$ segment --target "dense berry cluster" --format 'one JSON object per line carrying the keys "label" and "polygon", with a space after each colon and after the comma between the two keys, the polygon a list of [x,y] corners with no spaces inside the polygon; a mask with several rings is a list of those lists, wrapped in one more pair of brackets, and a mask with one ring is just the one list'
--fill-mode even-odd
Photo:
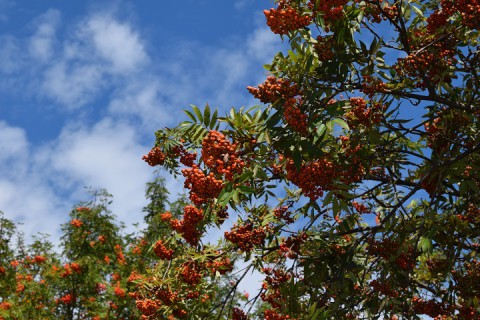
{"label": "dense berry cluster", "polygon": [[363,81],[360,86],[362,86],[361,91],[367,95],[371,98],[377,93],[381,93],[385,91],[386,84],[384,82],[377,78],[369,75],[364,75],[363,77]]}
{"label": "dense berry cluster", "polygon": [[433,39],[424,31],[416,31],[411,41],[410,54],[404,58],[399,58],[393,68],[399,76],[405,76],[418,79],[416,87],[424,89],[430,85],[434,85],[443,82],[452,82],[451,69],[456,64],[455,51],[451,49],[456,46],[456,41],[453,36],[441,38],[437,40]]}
{"label": "dense berry cluster", "polygon": [[413,307],[415,314],[425,314],[433,318],[440,316],[448,312],[447,308],[444,304],[432,299],[430,300],[425,300],[421,298],[417,297],[413,297],[412,301]]}
{"label": "dense berry cluster", "polygon": [[202,158],[205,165],[215,173],[222,175],[224,175],[226,180],[232,181],[234,174],[240,174],[242,171],[245,164],[243,160],[241,159],[237,150],[238,148],[237,144],[231,142],[220,132],[212,130],[208,134],[202,141]]}
{"label": "dense berry cluster", "polygon": [[181,220],[174,219],[170,221],[171,227],[176,231],[182,235],[186,242],[193,246],[194,246],[198,243],[200,235],[200,231],[197,229],[198,225],[203,219],[203,210],[202,210],[190,205],[186,206],[185,205],[183,219]]}
{"label": "dense berry cluster", "polygon": [[334,187],[333,180],[339,175],[338,171],[330,160],[323,158],[304,164],[299,168],[298,170],[292,159],[286,163],[287,179],[302,189],[304,195],[308,197],[313,201],[317,200],[319,197],[323,196],[323,192],[326,190],[330,190]]}
{"label": "dense berry cluster", "polygon": [[278,8],[272,8],[269,10],[263,10],[267,20],[267,24],[274,34],[288,34],[288,32],[302,28],[307,26],[311,23],[312,19],[311,15],[307,14],[303,14],[295,8],[290,5],[288,0],[281,0],[278,4]]}
{"label": "dense berry cluster", "polygon": [[317,41],[314,45],[314,49],[320,61],[327,61],[332,60],[335,56],[333,49],[335,43],[335,39],[332,35],[328,36],[324,36],[324,37],[319,35],[316,39]]}
{"label": "dense berry cluster", "polygon": [[200,281],[202,277],[202,274],[200,273],[200,269],[197,263],[190,261],[183,263],[179,273],[182,280],[186,283],[193,286],[197,285]]}
{"label": "dense berry cluster", "polygon": [[480,261],[476,260],[473,260],[464,264],[464,272],[457,271],[453,272],[453,277],[456,282],[459,295],[463,298],[467,299],[469,298],[480,299]]}
{"label": "dense berry cluster", "polygon": [[369,284],[372,289],[373,289],[373,293],[378,294],[382,294],[386,296],[393,297],[398,297],[398,292],[393,288],[392,287],[388,281],[384,282],[381,282],[377,280],[372,280]]}
{"label": "dense berry cluster", "polygon": [[248,320],[248,316],[245,313],[245,312],[238,308],[233,308],[232,313],[232,320]]}
{"label": "dense berry cluster", "polygon": [[171,260],[173,256],[174,252],[174,250],[172,249],[168,249],[164,244],[162,240],[159,240],[154,244],[153,249],[154,253],[161,259],[166,260]]}
{"label": "dense berry cluster", "polygon": [[283,206],[274,209],[274,214],[277,219],[282,220],[287,224],[290,224],[294,222],[294,220],[291,216],[291,212],[288,211],[289,207],[287,206]]}
{"label": "dense berry cluster", "polygon": [[186,150],[185,149],[182,145],[178,145],[174,147],[173,147],[171,151],[171,155],[176,158],[176,157],[180,157],[180,158],[179,162],[188,167],[190,167],[193,165],[197,155],[195,153],[191,153]]}
{"label": "dense berry cluster", "polygon": [[304,136],[308,133],[308,115],[304,113],[301,109],[301,102],[299,103],[296,98],[291,98],[284,102],[283,116],[287,125],[297,132]]}
{"label": "dense berry cluster", "polygon": [[293,84],[287,79],[277,78],[273,76],[268,76],[265,82],[261,84],[259,84],[257,88],[250,86],[247,87],[248,91],[256,98],[265,103],[273,103],[282,98],[287,99],[294,97],[300,94],[297,84]]}
{"label": "dense berry cluster", "polygon": [[480,0],[457,0],[455,7],[462,17],[464,24],[468,27],[472,29],[480,29]]}
{"label": "dense berry cluster", "polygon": [[427,30],[432,33],[433,33],[442,28],[449,25],[448,20],[457,12],[461,17],[464,25],[471,29],[479,29],[480,25],[480,0],[459,0],[455,1],[451,0],[441,0],[440,3],[441,7],[432,13],[427,20]]}
{"label": "dense berry cluster", "polygon": [[266,227],[254,227],[252,223],[248,223],[242,226],[234,226],[230,232],[225,232],[225,239],[235,244],[240,250],[247,252],[251,251],[254,247],[262,245],[264,243],[266,236]]}
{"label": "dense berry cluster", "polygon": [[480,209],[471,203],[464,214],[457,214],[457,218],[461,220],[466,221],[470,223],[480,225]]}
{"label": "dense berry cluster", "polygon": [[218,196],[223,188],[223,180],[216,178],[215,174],[211,171],[207,176],[198,166],[194,164],[191,168],[182,169],[182,173],[186,179],[185,178],[184,187],[190,190],[190,198],[192,202],[196,205],[200,205],[208,202]]}
{"label": "dense berry cluster", "polygon": [[78,219],[74,219],[70,222],[70,226],[71,225],[76,228],[78,228],[82,226],[83,224],[84,223],[80,220]]}
{"label": "dense berry cluster", "polygon": [[[267,292],[262,292],[260,296],[262,300],[270,304],[272,308],[271,313],[272,316],[275,315],[279,316],[274,309],[278,310],[282,308],[285,304],[286,300],[282,293],[281,287],[286,283],[292,278],[292,274],[288,272],[282,268],[263,268],[262,271],[266,276],[264,281],[261,287]],[[284,318],[278,318],[281,319],[286,319]]]}
{"label": "dense berry cluster", "polygon": [[68,294],[65,295],[59,298],[57,301],[67,305],[71,304],[76,300],[73,294],[68,293]]}
{"label": "dense berry cluster", "polygon": [[352,204],[355,209],[357,213],[361,214],[370,213],[371,211],[370,209],[365,206],[365,204],[356,202],[357,201],[353,201]]}
{"label": "dense berry cluster", "polygon": [[142,159],[146,162],[151,166],[161,165],[165,162],[166,156],[158,147],[155,147],[150,150],[148,154],[143,156]]}
{"label": "dense berry cluster", "polygon": [[325,22],[330,23],[343,18],[344,16],[344,7],[348,2],[348,0],[324,0],[320,1],[310,0],[309,6],[315,14],[320,14]]}
{"label": "dense berry cluster", "polygon": [[154,316],[157,311],[159,307],[157,301],[149,299],[144,299],[140,300],[136,300],[136,306],[144,316]]}
{"label": "dense berry cluster", "polygon": [[393,261],[397,266],[406,271],[411,270],[415,267],[417,255],[414,248],[409,245],[403,248],[400,243],[387,239],[380,241],[375,241],[371,242],[367,250],[370,254],[378,256],[384,259],[389,261]]}
{"label": "dense berry cluster", "polygon": [[357,128],[359,126],[371,127],[373,125],[380,123],[383,110],[384,110],[384,106],[379,103],[372,103],[371,106],[367,106],[367,101],[362,98],[350,98],[350,107],[349,111],[344,114],[344,116],[350,128],[353,129]]}

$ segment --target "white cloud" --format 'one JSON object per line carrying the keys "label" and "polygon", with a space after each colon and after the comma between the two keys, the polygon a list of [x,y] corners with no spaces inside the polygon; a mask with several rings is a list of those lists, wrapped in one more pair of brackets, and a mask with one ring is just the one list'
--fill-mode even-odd
{"label": "white cloud", "polygon": [[253,57],[260,62],[265,63],[270,63],[275,53],[281,50],[279,38],[274,34],[266,27],[256,28],[253,33],[248,36],[247,43],[247,54]]}
{"label": "white cloud", "polygon": [[95,188],[104,188],[114,195],[113,210],[119,217],[121,221],[130,223],[142,221],[141,209],[146,203],[144,196],[145,183],[150,179],[152,171],[145,162],[141,160],[142,155],[148,151],[148,147],[145,147],[138,143],[134,128],[125,123],[116,123],[108,119],[104,119],[91,128],[83,127],[74,127],[66,128],[55,142],[50,147],[43,150],[42,162],[51,165],[49,175],[64,177],[55,187],[63,186],[71,189],[72,193],[82,194],[85,186]]}
{"label": "white cloud", "polygon": [[37,25],[36,30],[33,36],[31,36],[29,43],[29,51],[32,57],[43,62],[47,62],[52,57],[54,48],[56,30],[59,25],[61,16],[60,12],[58,10],[50,9],[38,18],[37,19]]}
{"label": "white cloud", "polygon": [[[0,47],[0,72],[10,75],[10,74],[14,74],[20,70],[22,65],[21,55],[22,51],[20,47],[17,39],[11,36],[0,36],[0,41],[2,44]],[[8,83],[7,79],[2,79],[0,83]]]}
{"label": "white cloud", "polygon": [[143,128],[153,133],[157,129],[171,123],[175,116],[170,112],[168,103],[166,100],[164,89],[160,84],[157,79],[138,79],[137,81],[126,84],[115,93],[110,102],[109,107],[109,112],[112,116],[116,117],[135,116],[141,119]]}
{"label": "white cloud", "polygon": [[21,128],[9,126],[6,122],[0,120],[0,161],[4,161],[8,159],[13,159],[23,157],[25,153],[28,148],[28,144],[26,136],[25,130]]}
{"label": "white cloud", "polygon": [[52,226],[51,221],[52,218],[61,214],[62,207],[59,203],[58,198],[49,188],[42,179],[39,173],[38,168],[34,169],[35,164],[31,159],[31,146],[28,140],[24,129],[16,127],[10,126],[4,122],[0,122],[0,210],[6,214],[6,217],[13,217],[14,222],[24,224],[21,228],[28,236],[32,235],[40,231],[52,234],[57,233],[59,225]]}
{"label": "white cloud", "polygon": [[139,35],[128,23],[122,23],[114,19],[107,15],[98,15],[92,17],[86,22],[85,31],[92,41],[96,51],[102,58],[111,63],[113,72],[131,72],[136,70],[148,61],[148,57]]}
{"label": "white cloud", "polygon": [[70,64],[64,61],[60,61],[52,65],[45,71],[44,80],[42,86],[42,91],[38,94],[45,95],[62,104],[72,108],[83,105],[88,102],[92,101],[96,96],[95,94],[101,89],[103,77],[102,69],[93,64],[76,64],[74,63]]}

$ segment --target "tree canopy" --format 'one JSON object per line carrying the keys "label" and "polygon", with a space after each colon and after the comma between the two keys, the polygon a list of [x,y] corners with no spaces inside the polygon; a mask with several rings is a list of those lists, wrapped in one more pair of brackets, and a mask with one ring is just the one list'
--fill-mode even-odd
{"label": "tree canopy", "polygon": [[[479,0],[279,0],[272,9],[264,11],[268,27],[288,44],[290,49],[276,54],[271,64],[265,66],[269,74],[263,83],[246,88],[262,104],[251,108],[233,108],[225,116],[208,106],[185,110],[187,120],[174,127],[157,130],[155,145],[143,159],[150,165],[161,167],[182,180],[189,194],[168,207],[165,188],[160,179],[147,185],[148,206],[144,210],[147,227],[140,235],[118,236],[121,226],[113,222],[105,193],[99,201],[75,208],[63,228],[63,257],[53,254],[45,240],[32,245],[27,251],[13,250],[8,244],[15,228],[7,219],[0,223],[0,319],[16,319],[54,313],[66,319],[269,319],[419,319],[425,315],[437,319],[480,319],[480,175],[480,103]],[[265,279],[256,293],[241,295],[240,286],[255,270]],[[218,243],[211,240],[214,233],[220,234]]]}
{"label": "tree canopy", "polygon": [[[177,300],[186,301],[189,290],[179,289],[178,283],[209,293],[208,277],[215,271],[219,277],[232,272],[231,260],[243,261],[248,265],[237,281],[245,280],[252,268],[264,274],[264,284],[242,309],[234,309],[234,319],[247,319],[251,304],[262,301],[264,319],[333,319],[417,318],[422,315],[443,319],[478,319],[480,291],[479,230],[479,84],[479,39],[480,3],[475,0],[416,1],[280,0],[273,9],[264,11],[267,25],[291,47],[288,51],[277,53],[267,68],[269,74],[264,83],[247,88],[263,105],[251,108],[233,108],[226,116],[220,116],[208,106],[184,111],[190,119],[173,128],[156,131],[156,144],[144,159],[151,165],[159,165],[184,178],[192,205],[185,207],[183,218],[169,220],[173,235],[162,244],[163,256],[159,265],[157,287],[174,288]],[[202,242],[208,229],[222,224],[229,215],[236,220],[216,246]],[[169,306],[150,294],[158,312],[169,313]],[[201,303],[195,300],[185,313],[193,319]],[[212,269],[211,265],[221,265],[223,269]],[[179,250],[177,242],[185,243]]]}

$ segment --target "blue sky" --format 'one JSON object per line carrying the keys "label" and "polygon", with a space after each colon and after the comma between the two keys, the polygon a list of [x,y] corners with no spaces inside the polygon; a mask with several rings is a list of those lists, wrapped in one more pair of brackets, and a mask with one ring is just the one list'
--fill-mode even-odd
{"label": "blue sky", "polygon": [[[266,73],[262,68],[282,46],[280,38],[272,34],[266,26],[263,10],[273,5],[270,0],[180,0],[168,2],[160,1],[26,1],[0,0],[0,209],[7,217],[23,224],[21,228],[28,236],[39,232],[50,233],[54,241],[59,235],[59,226],[66,220],[69,211],[76,202],[89,199],[84,187],[105,188],[115,197],[112,209],[119,219],[129,225],[143,220],[141,209],[146,203],[144,196],[145,183],[153,177],[153,170],[141,160],[142,155],[148,152],[153,143],[155,129],[167,126],[173,126],[185,118],[182,110],[193,104],[201,106],[207,103],[222,110],[256,103],[245,89],[247,85],[256,85],[264,80]],[[174,194],[182,191],[182,183],[167,177],[169,190]]]}

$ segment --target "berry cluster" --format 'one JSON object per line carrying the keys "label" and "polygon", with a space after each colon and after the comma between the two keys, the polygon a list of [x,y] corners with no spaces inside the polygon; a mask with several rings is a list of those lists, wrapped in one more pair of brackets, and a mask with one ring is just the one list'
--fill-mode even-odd
{"label": "berry cluster", "polygon": [[168,249],[164,244],[162,240],[159,240],[154,244],[153,249],[154,252],[160,259],[165,260],[171,260],[173,256],[174,252],[174,250],[172,249]]}
{"label": "berry cluster", "polygon": [[161,301],[164,305],[169,306],[170,306],[176,302],[177,302],[178,298],[178,294],[174,292],[167,288],[158,288],[155,292],[155,297]]}
{"label": "berry cluster", "polygon": [[288,32],[300,29],[307,26],[311,23],[312,19],[311,15],[307,14],[303,14],[293,7],[288,4],[288,0],[281,0],[279,3],[277,8],[272,8],[269,10],[263,10],[267,20],[267,24],[274,34],[288,34]]}
{"label": "berry cluster", "polygon": [[120,298],[124,298],[126,296],[126,292],[125,289],[121,288],[120,283],[118,280],[114,288],[114,295],[120,297]]}
{"label": "berry cluster", "polygon": [[232,313],[232,320],[248,320],[248,316],[245,313],[245,312],[238,308],[233,308]]}
{"label": "berry cluster", "polygon": [[344,15],[343,10],[344,12],[344,7],[348,2],[348,0],[324,0],[320,1],[310,0],[309,6],[314,13],[314,15],[321,14],[325,22],[330,23],[342,19]]}
{"label": "berry cluster", "polygon": [[480,29],[480,0],[457,0],[455,6],[456,10],[461,14],[464,24],[468,27],[472,29]]}
{"label": "berry cluster", "polygon": [[197,165],[193,164],[191,168],[182,169],[182,173],[186,179],[184,183],[184,187],[190,190],[190,198],[192,202],[196,205],[201,205],[210,201],[218,196],[223,188],[223,181],[216,178],[214,173],[210,172],[207,176]]}
{"label": "berry cluster", "polygon": [[147,299],[144,299],[140,300],[136,300],[136,305],[137,309],[139,309],[142,314],[143,315],[147,317],[155,315],[158,309],[159,309],[159,305],[156,300]]}
{"label": "berry cluster", "polygon": [[371,107],[367,107],[367,101],[362,98],[350,98],[350,110],[344,114],[344,116],[350,128],[353,129],[357,128],[359,126],[371,127],[372,125],[380,123],[381,119],[382,111],[384,110],[384,106],[379,103],[373,103]]}
{"label": "berry cluster", "polygon": [[274,214],[277,219],[285,221],[286,224],[290,224],[294,222],[294,220],[291,216],[291,212],[288,211],[289,207],[287,206],[283,206],[274,209]]}
{"label": "berry cluster", "polygon": [[360,214],[370,213],[371,211],[370,209],[366,207],[363,203],[359,203],[355,201],[353,201],[352,204],[356,211]]}
{"label": "berry cluster", "polygon": [[316,39],[317,41],[314,45],[314,49],[320,61],[327,61],[332,60],[335,56],[333,49],[335,42],[333,35],[323,37],[319,35]]}
{"label": "berry cluster", "polygon": [[248,223],[242,226],[234,226],[230,232],[225,232],[225,239],[233,243],[240,249],[245,252],[249,252],[256,246],[260,246],[264,243],[266,236],[266,227],[258,227],[254,228],[253,223]]}
{"label": "berry cluster", "polygon": [[182,145],[178,145],[174,147],[173,147],[171,152],[173,157],[180,157],[180,161],[184,166],[191,167],[196,159],[197,155],[194,153],[189,153]]}
{"label": "berry cluster", "polygon": [[70,223],[70,225],[72,225],[74,227],[78,228],[82,226],[83,224],[83,222],[82,221],[77,219],[73,219]]}
{"label": "berry cluster", "polygon": [[449,0],[441,0],[440,2],[441,8],[437,9],[431,14],[427,20],[427,30],[432,33],[440,29],[448,24],[448,19],[457,13],[461,16],[463,24],[471,29],[479,29],[480,25],[480,0],[459,0],[455,1]]}
{"label": "berry cluster", "polygon": [[294,259],[298,258],[300,251],[301,245],[306,241],[308,237],[306,233],[302,233],[300,234],[295,236],[291,236],[286,239],[285,240],[281,245],[280,243],[279,253],[282,255],[286,256],[287,258]]}
{"label": "berry cluster", "polygon": [[433,318],[436,317],[440,316],[446,313],[447,313],[446,307],[441,303],[435,300],[425,300],[421,298],[417,297],[413,297],[412,301],[413,307],[413,311],[417,314],[425,314]]}
{"label": "berry cluster", "polygon": [[265,103],[273,103],[282,98],[287,99],[294,97],[300,94],[300,92],[297,85],[291,83],[288,79],[284,79],[280,78],[278,79],[273,76],[268,76],[265,82],[261,84],[257,88],[250,86],[247,87],[248,91],[256,98]]}
{"label": "berry cluster", "polygon": [[166,156],[158,147],[155,147],[150,150],[148,154],[143,156],[142,159],[146,162],[151,166],[161,165],[165,162]]}
{"label": "berry cluster", "polygon": [[432,34],[441,29],[447,26],[448,20],[455,12],[454,8],[451,4],[451,0],[441,0],[441,10],[440,8],[434,11],[427,19],[427,31]]}
{"label": "berry cluster", "polygon": [[398,297],[398,292],[394,289],[392,287],[388,282],[389,281],[382,283],[376,280],[372,280],[369,284],[372,288],[374,292],[382,294],[386,296],[392,297],[394,298]]}
{"label": "berry cluster", "polygon": [[279,314],[274,310],[272,309],[268,309],[264,311],[264,319],[267,320],[289,320],[291,319],[290,316],[286,315],[287,316]]}
{"label": "berry cluster", "polygon": [[330,190],[334,187],[333,181],[339,174],[332,162],[325,158],[322,158],[302,165],[298,170],[293,161],[294,160],[289,160],[286,165],[287,179],[302,189],[303,193],[313,201],[315,201],[323,195],[324,190]]}
{"label": "berry cluster", "polygon": [[74,295],[71,294],[69,293],[61,297],[57,300],[57,303],[60,302],[67,305],[71,304],[76,300],[74,296]]}
{"label": "berry cluster", "polygon": [[183,219],[181,220],[174,219],[170,221],[171,227],[176,231],[181,234],[187,243],[193,246],[197,245],[200,237],[200,233],[197,227],[199,223],[203,220],[203,210],[202,210],[190,205],[186,206],[185,205]]}
{"label": "berry cluster", "polygon": [[223,275],[233,270],[233,264],[230,259],[231,258],[225,257],[221,257],[223,258],[219,258],[209,261],[207,261],[206,266],[206,267],[212,274],[216,274],[217,272]]}
{"label": "berry cluster", "polygon": [[188,261],[183,264],[179,273],[182,280],[186,283],[190,285],[195,286],[199,283],[202,277],[202,275],[199,271],[199,267],[197,263],[190,261]]}
{"label": "berry cluster", "polygon": [[406,250],[402,250],[398,255],[398,252],[402,249],[400,243],[390,241],[389,239],[386,239],[382,241],[375,241],[370,244],[367,250],[370,254],[378,256],[386,260],[392,260],[394,257],[394,263],[403,270],[407,271],[411,270],[415,267],[416,261],[417,256],[413,247],[409,245],[406,248]]}
{"label": "berry cluster", "polygon": [[280,309],[284,305],[285,299],[282,294],[281,289],[282,285],[289,281],[292,277],[292,274],[287,272],[283,269],[262,268],[262,272],[266,274],[265,279],[261,287],[268,293],[262,292],[260,296],[263,301],[267,302],[271,305],[273,309]]}
{"label": "berry cluster", "polygon": [[424,89],[430,85],[434,85],[443,82],[450,83],[452,80],[450,75],[452,66],[456,64],[455,51],[451,49],[456,47],[456,41],[454,37],[448,37],[437,40],[432,40],[426,32],[422,31],[416,31],[411,41],[411,52],[406,58],[399,58],[393,68],[399,76],[405,76],[420,79],[415,86],[419,88]]}
{"label": "berry cluster", "polygon": [[363,81],[361,85],[362,86],[361,91],[367,95],[371,98],[377,93],[381,93],[385,91],[386,84],[378,78],[370,76],[371,75],[364,75],[363,77]]}
{"label": "berry cluster", "polygon": [[297,102],[297,99],[291,98],[286,101],[284,105],[283,116],[285,120],[286,124],[302,135],[305,136],[308,132],[308,115],[303,112],[300,108],[301,104]]}
{"label": "berry cluster", "polygon": [[469,298],[473,298],[480,299],[480,261],[476,260],[473,260],[464,264],[464,272],[452,271],[454,280],[456,281],[457,287],[460,296],[465,299]]}
{"label": "berry cluster", "polygon": [[464,214],[458,214],[457,217],[460,220],[466,221],[473,224],[480,224],[480,209],[475,206],[471,203],[468,208]]}
{"label": "berry cluster", "polygon": [[238,148],[237,144],[233,143],[233,144],[220,132],[212,130],[208,134],[202,141],[202,157],[203,161],[207,167],[217,174],[224,175],[226,180],[232,181],[234,174],[240,174],[242,171],[245,164],[241,159],[237,150]]}

